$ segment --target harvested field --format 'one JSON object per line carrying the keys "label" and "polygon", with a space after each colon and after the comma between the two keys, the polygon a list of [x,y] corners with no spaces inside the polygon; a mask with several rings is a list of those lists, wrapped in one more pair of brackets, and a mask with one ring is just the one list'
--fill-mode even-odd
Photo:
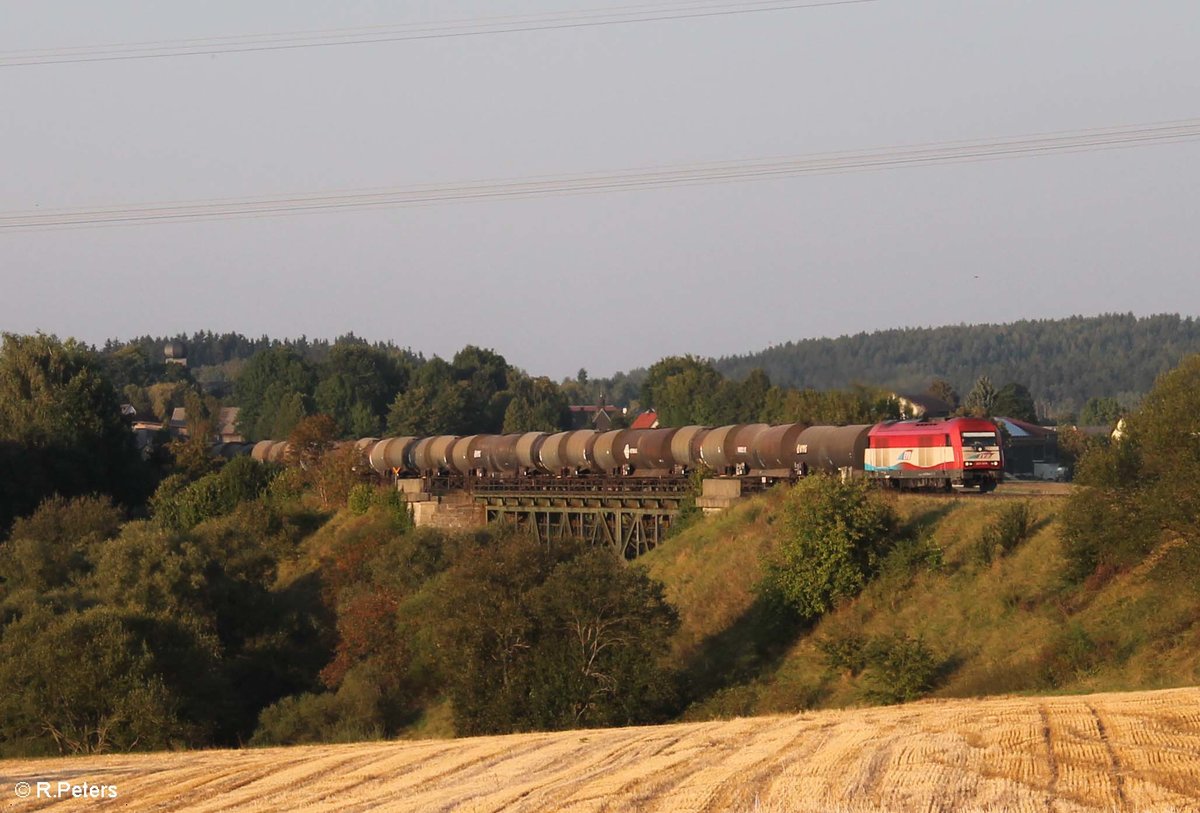
{"label": "harvested field", "polygon": [[[1200,811],[1200,688],[1067,697],[937,701],[900,706],[692,724],[467,739],[0,762],[0,807],[6,810],[186,810],[623,811]],[[15,783],[36,782],[116,785],[116,800],[17,799]]]}

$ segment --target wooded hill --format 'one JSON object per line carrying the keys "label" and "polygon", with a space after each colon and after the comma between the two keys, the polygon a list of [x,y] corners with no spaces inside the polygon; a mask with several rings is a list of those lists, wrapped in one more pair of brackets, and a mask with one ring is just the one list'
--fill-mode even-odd
{"label": "wooded hill", "polygon": [[1140,318],[1130,314],[1107,314],[1093,317],[1078,316],[1055,320],[1026,320],[1007,324],[895,329],[847,336],[789,342],[757,352],[719,359],[714,366],[725,375],[739,379],[760,367],[776,386],[821,389],[842,388],[858,383],[922,393],[934,378],[945,378],[963,393],[983,374],[995,381],[1017,381],[1027,386],[1039,403],[1039,412],[1055,415],[1078,411],[1090,397],[1115,397],[1128,407],[1149,391],[1157,376],[1177,365],[1186,354],[1200,352],[1200,320],[1165,314]]}

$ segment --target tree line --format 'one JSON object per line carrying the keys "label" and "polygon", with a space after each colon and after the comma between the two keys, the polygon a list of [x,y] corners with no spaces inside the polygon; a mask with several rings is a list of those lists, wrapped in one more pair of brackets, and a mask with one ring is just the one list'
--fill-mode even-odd
{"label": "tree line", "polygon": [[983,375],[997,381],[1020,381],[1036,395],[1040,415],[1071,423],[1092,398],[1113,398],[1128,410],[1153,386],[1156,377],[1175,367],[1187,354],[1200,352],[1200,320],[1168,314],[1140,318],[1128,313],[1052,320],[1025,320],[1007,324],[898,329],[831,338],[790,341],[759,352],[717,359],[715,369],[735,379],[742,379],[759,369],[781,386],[822,390],[866,383],[903,391],[920,392],[935,378],[947,380],[960,392],[966,392]]}

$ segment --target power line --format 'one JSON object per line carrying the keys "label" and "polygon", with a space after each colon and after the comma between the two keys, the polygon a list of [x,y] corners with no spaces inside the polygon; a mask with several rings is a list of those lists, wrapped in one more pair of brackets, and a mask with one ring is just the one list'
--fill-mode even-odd
{"label": "power line", "polygon": [[599,193],[738,182],[816,174],[830,174],[959,163],[1167,144],[1200,139],[1200,118],[1153,124],[1039,134],[987,140],[932,143],[853,152],[817,154],[806,156],[629,169],[621,171],[306,194],[73,209],[0,213],[0,231],[12,231],[183,222],[409,206],[426,206],[454,202],[534,198],[558,195]]}
{"label": "power line", "polygon": [[370,44],[633,24],[876,3],[881,0],[749,0],[745,2],[730,2],[718,0],[687,0],[681,3],[657,3],[534,15],[483,18],[433,23],[417,23],[373,27],[157,41],[0,52],[0,68],[13,67],[151,59]]}

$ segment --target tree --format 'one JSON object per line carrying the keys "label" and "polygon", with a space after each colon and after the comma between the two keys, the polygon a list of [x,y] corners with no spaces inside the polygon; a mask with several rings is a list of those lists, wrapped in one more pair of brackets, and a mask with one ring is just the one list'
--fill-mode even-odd
{"label": "tree", "polygon": [[297,426],[308,414],[307,400],[303,394],[298,392],[288,392],[284,393],[271,391],[269,404],[260,417],[257,424],[258,428],[257,435],[260,439],[279,439],[289,437]]}
{"label": "tree", "polygon": [[1085,404],[1079,415],[1079,425],[1084,426],[1114,426],[1123,413],[1120,403],[1114,398],[1108,397],[1091,397]]}
{"label": "tree", "polygon": [[857,594],[877,567],[897,522],[893,508],[863,480],[843,481],[837,478],[819,475],[803,479],[789,492],[784,510],[784,537],[777,554],[766,563],[763,586],[767,594],[776,598],[804,619],[813,619],[829,611],[837,600]]}
{"label": "tree", "polygon": [[191,713],[199,710],[186,697],[189,682],[205,676],[215,655],[209,644],[182,625],[167,619],[153,619],[101,607],[54,617],[34,612],[3,629],[0,649],[0,740],[23,744],[26,751],[51,746],[60,754],[101,753],[114,750],[152,749],[199,742],[201,727]]}
{"label": "tree", "polygon": [[512,398],[505,412],[502,431],[506,433],[536,431],[557,432],[570,426],[570,412],[568,403],[560,388],[547,378],[532,379],[523,376],[515,382],[512,388]]}
{"label": "tree", "polygon": [[950,382],[942,378],[935,378],[931,383],[927,391],[931,395],[945,402],[948,406],[951,413],[957,410],[960,405],[960,396]]}
{"label": "tree", "polygon": [[761,368],[754,368],[741,383],[736,394],[736,413],[734,417],[734,422],[754,422],[762,420],[762,416],[766,408],[768,394],[772,387],[769,377]]}
{"label": "tree", "polygon": [[991,407],[989,414],[1012,418],[1036,424],[1038,419],[1033,397],[1028,388],[1020,383],[1010,382],[999,390]]}
{"label": "tree", "polygon": [[1159,378],[1130,423],[1130,438],[1116,445],[1132,444],[1140,454],[1142,480],[1150,487],[1145,508],[1165,528],[1185,539],[1197,539],[1200,526],[1200,396],[1200,354],[1187,357],[1178,367]]}
{"label": "tree", "polygon": [[359,479],[358,472],[366,466],[362,451],[348,444],[337,447],[334,440],[338,435],[338,426],[330,415],[319,414],[302,419],[289,437],[288,462],[300,470],[300,482],[317,494],[324,508],[345,505],[351,489]]}
{"label": "tree", "polygon": [[236,383],[235,394],[240,410],[238,422],[240,431],[248,440],[278,439],[286,437],[298,420],[309,412],[309,407],[316,381],[315,372],[310,364],[294,351],[283,346],[258,351],[249,361]]}
{"label": "tree", "polygon": [[185,398],[190,389],[186,381],[173,381],[171,382],[160,382],[152,384],[146,389],[146,397],[149,403],[150,411],[163,422],[169,420],[174,409],[179,406],[183,406]]}
{"label": "tree", "polygon": [[1200,557],[1195,553],[1200,537],[1200,421],[1200,354],[1187,357],[1177,368],[1161,376],[1138,410],[1126,418],[1127,430],[1121,440],[1089,447],[1078,467],[1076,482],[1083,486],[1069,497],[1062,516],[1062,534],[1068,562],[1067,575],[1074,582],[1096,575],[1108,575],[1141,562],[1160,542],[1172,543],[1164,549],[1156,571],[1189,582],[1200,576]]}
{"label": "tree", "polygon": [[128,386],[144,387],[151,383],[153,368],[145,352],[140,346],[131,344],[103,357],[103,361],[108,377],[116,389],[123,390]]}
{"label": "tree", "polygon": [[677,614],[665,598],[662,584],[651,579],[644,570],[627,566],[608,549],[593,547],[556,566],[540,587],[533,591],[531,600],[540,635],[533,654],[534,722],[536,728],[551,729],[647,723],[661,718],[669,707],[671,697],[670,678],[660,661],[669,648],[669,638],[679,624]]}
{"label": "tree", "polygon": [[505,532],[485,543],[487,556],[464,552],[440,584],[438,643],[444,662],[441,670],[453,702],[456,730],[466,735],[593,724],[636,723],[658,719],[670,695],[659,662],[677,620],[658,586],[641,571],[628,568],[608,550],[590,550],[578,543],[542,547],[519,533]]}
{"label": "tree", "polygon": [[9,540],[0,546],[0,600],[21,591],[28,591],[35,596],[44,596],[48,593],[66,588],[73,580],[91,571],[93,551],[99,544],[116,536],[124,516],[107,498],[93,497],[67,498],[54,496],[43,502],[34,513],[15,522]]}
{"label": "tree", "polygon": [[382,350],[358,343],[340,343],[333,346],[321,372],[321,379],[315,390],[316,409],[332,416],[338,424],[340,437],[368,436],[376,433],[388,406],[407,383],[408,369],[400,364],[395,356]]}
{"label": "tree", "polygon": [[109,494],[128,504],[142,499],[148,486],[149,476],[134,447],[133,437],[120,412],[120,401],[94,353],[73,339],[63,342],[52,336],[4,334],[0,355],[0,536],[14,517],[30,512],[46,497],[55,492],[67,496],[95,493]]}
{"label": "tree", "polygon": [[963,404],[963,409],[967,414],[977,417],[989,417],[994,414],[994,409],[998,396],[997,392],[989,377],[984,375],[979,377]]}
{"label": "tree", "polygon": [[662,426],[682,426],[690,424],[709,424],[720,423],[716,418],[723,413],[728,414],[737,409],[736,398],[738,394],[727,387],[723,388],[724,379],[709,363],[691,355],[682,357],[668,357],[651,366],[642,387],[643,403],[656,409]]}

